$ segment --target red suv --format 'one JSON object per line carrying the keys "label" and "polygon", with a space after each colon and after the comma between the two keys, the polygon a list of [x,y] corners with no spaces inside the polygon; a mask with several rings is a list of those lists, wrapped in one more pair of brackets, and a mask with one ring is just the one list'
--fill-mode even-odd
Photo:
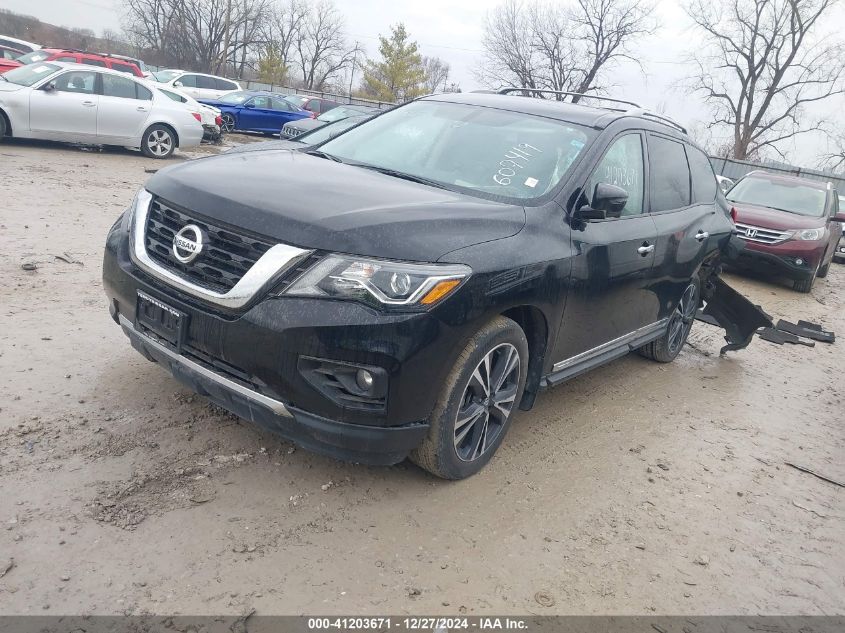
{"label": "red suv", "polygon": [[17,67],[24,65],[46,61],[54,61],[76,63],[108,68],[143,78],[143,72],[133,63],[108,54],[102,54],[70,49],[64,49],[42,48],[12,60],[6,59],[0,59],[0,74]]}
{"label": "red suv", "polygon": [[840,211],[837,193],[829,183],[801,178],[755,171],[748,174],[729,190],[725,197],[731,203],[738,237],[744,240],[746,246],[731,263],[735,267],[751,269],[792,279],[794,290],[806,293],[810,291],[816,278],[826,277],[845,223],[845,210]]}

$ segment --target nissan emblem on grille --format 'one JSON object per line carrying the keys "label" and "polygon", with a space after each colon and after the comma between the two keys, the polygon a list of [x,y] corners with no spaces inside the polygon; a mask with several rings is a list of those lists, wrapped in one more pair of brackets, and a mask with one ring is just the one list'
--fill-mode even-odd
{"label": "nissan emblem on grille", "polygon": [[202,251],[203,247],[203,238],[201,229],[193,223],[185,226],[176,233],[173,240],[173,252],[175,257],[182,263],[189,263],[198,257]]}

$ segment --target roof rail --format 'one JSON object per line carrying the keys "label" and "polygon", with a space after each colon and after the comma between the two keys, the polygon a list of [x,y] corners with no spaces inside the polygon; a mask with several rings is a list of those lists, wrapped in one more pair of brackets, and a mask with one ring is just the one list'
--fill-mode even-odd
{"label": "roof rail", "polygon": [[636,108],[642,108],[642,106],[634,102],[613,98],[596,95],[566,91],[561,91],[544,89],[507,87],[499,90],[497,94],[509,94],[513,92],[518,92],[540,94],[550,94],[566,96],[573,96],[601,100],[635,107]]}
{"label": "roof rail", "polygon": [[566,96],[574,96],[608,102],[633,107],[631,108],[618,108],[597,106],[597,107],[614,111],[623,112],[628,115],[652,119],[673,127],[685,134],[687,133],[687,129],[676,121],[664,115],[653,112],[634,102],[592,94],[542,89],[509,87],[500,89],[497,94],[510,94],[516,92],[526,93],[526,97],[532,94],[550,94]]}

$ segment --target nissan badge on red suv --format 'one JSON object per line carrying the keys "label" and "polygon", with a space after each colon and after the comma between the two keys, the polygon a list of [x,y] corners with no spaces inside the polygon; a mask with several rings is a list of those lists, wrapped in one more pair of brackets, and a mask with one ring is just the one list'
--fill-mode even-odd
{"label": "nissan badge on red suv", "polygon": [[[218,155],[167,168],[152,176],[108,234],[102,274],[111,314],[140,353],[210,400],[307,448],[357,462],[392,464],[407,458],[440,477],[458,479],[479,472],[502,443],[517,409],[530,410],[539,392],[634,350],[662,364],[679,355],[699,307],[738,297],[717,279],[721,254],[735,238],[729,212],[717,203],[717,183],[708,158],[675,122],[638,108],[595,107],[516,95],[471,93],[428,96],[399,106],[317,146]],[[757,325],[743,332],[746,345]]]}

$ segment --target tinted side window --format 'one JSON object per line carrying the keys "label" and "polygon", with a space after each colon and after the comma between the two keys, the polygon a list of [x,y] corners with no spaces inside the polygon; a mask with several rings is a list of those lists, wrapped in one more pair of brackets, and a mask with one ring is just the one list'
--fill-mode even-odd
{"label": "tinted side window", "polygon": [[665,138],[649,135],[649,142],[650,199],[652,212],[682,208],[690,205],[690,173],[683,144]]}
{"label": "tinted side window", "polygon": [[637,134],[627,134],[614,141],[597,166],[590,179],[588,186],[588,197],[591,202],[597,183],[605,183],[620,187],[628,193],[629,198],[620,215],[624,216],[635,215],[643,213],[644,171],[644,166],[641,135]]}
{"label": "tinted side window", "polygon": [[230,81],[223,79],[215,78],[215,89],[220,90],[236,90],[238,89],[237,85]]}
{"label": "tinted side window", "polygon": [[56,91],[88,94],[94,94],[97,73],[86,71],[70,71],[59,76],[55,81]]}
{"label": "tinted side window", "polygon": [[114,70],[132,75],[135,75],[134,69],[130,65],[122,63],[116,62],[112,62],[110,67]]}
{"label": "tinted side window", "polygon": [[197,87],[201,89],[205,89],[216,90],[216,79],[212,77],[209,77],[201,75],[197,75],[196,78],[197,83]]}
{"label": "tinted side window", "polygon": [[186,74],[181,77],[177,80],[184,87],[193,88],[197,88],[197,76],[195,75]]}
{"label": "tinted side window", "polygon": [[82,64],[105,68],[106,64],[104,61],[95,59],[87,58],[83,57],[80,61]]}
{"label": "tinted side window", "polygon": [[121,98],[132,99],[136,99],[136,85],[134,81],[123,77],[109,74],[102,74],[102,92],[103,96],[116,97]]}
{"label": "tinted side window", "polygon": [[715,199],[718,186],[712,166],[707,156],[701,150],[687,144],[686,149],[692,178],[693,200],[696,204],[705,204],[712,203]]}
{"label": "tinted side window", "polygon": [[136,88],[136,97],[140,100],[152,100],[153,96],[152,92],[150,90],[134,81]]}
{"label": "tinted side window", "polygon": [[56,58],[52,61],[67,62],[77,63],[77,57],[73,56],[61,56]]}

